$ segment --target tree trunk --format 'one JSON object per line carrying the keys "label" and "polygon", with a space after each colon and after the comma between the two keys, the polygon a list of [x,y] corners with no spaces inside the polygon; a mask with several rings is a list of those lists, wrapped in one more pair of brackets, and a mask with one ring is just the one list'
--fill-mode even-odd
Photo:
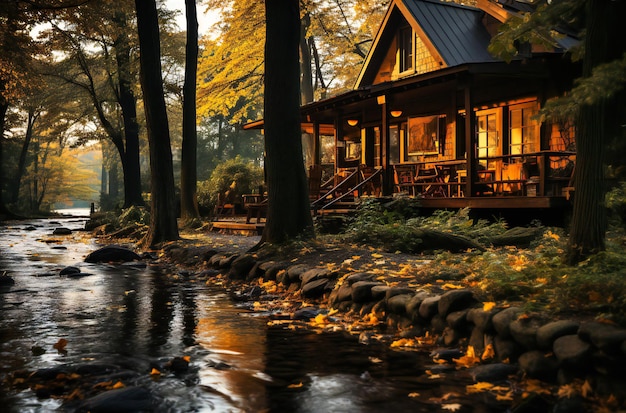
{"label": "tree trunk", "polygon": [[301,82],[302,92],[302,104],[313,102],[314,98],[312,65],[311,51],[307,36],[307,32],[310,25],[310,14],[306,13],[301,20],[300,39]]}
{"label": "tree trunk", "polygon": [[300,35],[299,4],[298,0],[269,0],[265,2],[266,16],[265,75],[264,109],[266,166],[268,193],[268,215],[261,242],[280,243],[297,236],[313,236],[313,228],[309,202],[307,180],[302,155],[301,131],[299,106],[300,98],[299,65],[298,52]]}
{"label": "tree trunk", "polygon": [[[125,149],[120,152],[122,158],[124,186],[124,209],[134,205],[141,206],[145,205],[142,195],[141,186],[139,133],[139,126],[137,120],[136,98],[132,89],[132,78],[130,64],[131,49],[125,31],[115,40],[115,49],[119,82],[119,102],[121,109],[124,126]],[[115,19],[122,29],[126,29],[126,15],[119,12]]]}
{"label": "tree trunk", "polygon": [[135,0],[140,49],[141,84],[142,88],[150,153],[151,179],[151,219],[150,228],[144,242],[151,247],[162,242],[179,239],[176,212],[176,204],[172,155],[170,143],[169,129],[161,73],[159,33],[157,9],[155,0]]}
{"label": "tree trunk", "polygon": [[34,114],[34,110],[29,110],[28,116],[27,127],[24,140],[20,154],[15,178],[14,179],[14,183],[11,202],[15,207],[19,199],[19,195],[22,177],[26,168],[26,160],[30,144],[33,134],[34,125],[38,116]]}
{"label": "tree trunk", "polygon": [[183,90],[183,114],[181,168],[180,186],[181,196],[181,217],[184,222],[199,217],[197,198],[197,141],[196,118],[196,83],[198,48],[198,26],[195,0],[185,0],[187,28],[185,67],[185,76]]}
{"label": "tree trunk", "polygon": [[[605,200],[605,184],[603,167],[605,142],[606,144],[604,110],[606,101],[604,99],[593,105],[580,106],[577,124],[576,145],[577,156],[574,180],[575,193],[567,256],[568,263],[574,264],[593,254],[605,249],[605,239],[607,223]],[[609,53],[608,48],[613,31],[607,25],[611,20],[612,6],[606,0],[588,0],[586,14],[585,54],[583,61],[583,77],[589,77],[594,67],[606,61]]]}

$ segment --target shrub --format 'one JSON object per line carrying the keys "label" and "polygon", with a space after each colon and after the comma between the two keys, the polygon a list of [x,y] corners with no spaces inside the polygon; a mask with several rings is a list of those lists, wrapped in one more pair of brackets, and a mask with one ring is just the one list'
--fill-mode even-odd
{"label": "shrub", "polygon": [[610,211],[612,216],[617,219],[621,223],[622,227],[626,228],[626,182],[621,182],[620,184],[609,191],[606,196],[606,204]]}
{"label": "shrub", "polygon": [[248,193],[256,192],[259,186],[263,184],[263,172],[261,168],[248,161],[244,160],[238,156],[219,165],[214,170],[208,180],[199,182],[197,194],[198,198],[198,203],[202,213],[206,215],[212,213],[217,202],[218,194],[224,194],[231,186],[235,186],[235,192],[238,196]]}

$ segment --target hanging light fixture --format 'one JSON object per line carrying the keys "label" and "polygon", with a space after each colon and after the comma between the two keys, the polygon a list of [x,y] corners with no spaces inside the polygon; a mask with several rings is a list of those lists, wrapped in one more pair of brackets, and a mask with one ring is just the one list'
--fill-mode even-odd
{"label": "hanging light fixture", "polygon": [[390,113],[392,117],[397,118],[401,116],[403,112],[402,110],[391,110]]}
{"label": "hanging light fixture", "polygon": [[348,119],[347,122],[348,125],[352,127],[353,127],[357,126],[359,122],[358,119]]}

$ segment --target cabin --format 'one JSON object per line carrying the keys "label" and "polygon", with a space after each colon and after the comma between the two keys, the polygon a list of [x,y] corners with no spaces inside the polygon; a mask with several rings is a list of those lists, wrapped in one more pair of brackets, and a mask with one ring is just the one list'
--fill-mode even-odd
{"label": "cabin", "polygon": [[[512,16],[530,10],[529,2],[510,0],[478,0],[473,7],[435,0],[392,0],[359,75],[354,90],[300,107],[306,166],[320,165],[325,176],[318,199],[313,202],[314,209],[321,213],[355,197],[405,195],[419,198],[423,208],[517,209],[556,210],[568,208],[575,162],[575,127],[569,119],[557,123],[541,122],[537,115],[547,100],[564,94],[580,74],[580,66],[570,61],[566,51],[577,43],[577,39],[564,33],[554,37],[552,48],[525,46],[516,59],[506,62],[493,57],[488,51],[488,45],[502,23]],[[260,126],[258,122],[247,127]]]}

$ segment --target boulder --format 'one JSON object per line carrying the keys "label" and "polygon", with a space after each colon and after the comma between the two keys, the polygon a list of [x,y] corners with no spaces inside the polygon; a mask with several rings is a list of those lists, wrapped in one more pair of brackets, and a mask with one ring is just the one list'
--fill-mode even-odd
{"label": "boulder", "polygon": [[383,284],[379,282],[369,281],[358,281],[352,285],[351,298],[354,303],[363,303],[371,301],[373,299],[371,290],[374,286],[383,285]]}
{"label": "boulder", "polygon": [[446,321],[450,327],[457,330],[462,329],[466,324],[468,311],[466,308],[465,310],[457,311],[449,313],[446,317]]}
{"label": "boulder", "polygon": [[547,350],[551,349],[556,339],[563,336],[574,334],[578,331],[579,323],[571,320],[560,320],[551,322],[538,328],[537,333],[537,344],[540,349]]}
{"label": "boulder", "polygon": [[350,275],[345,278],[345,282],[346,282],[351,285],[357,282],[362,281],[371,281],[375,280],[376,276],[376,274],[370,273],[355,273]]}
{"label": "boulder", "polygon": [[291,266],[286,269],[287,273],[290,283],[295,282],[300,282],[301,276],[304,273],[310,269],[310,267],[304,264],[297,264]]}
{"label": "boulder", "polygon": [[404,294],[412,296],[416,294],[416,293],[415,289],[402,287],[388,287],[390,288],[386,289],[385,295],[385,299],[389,300],[391,298],[394,296]]}
{"label": "boulder", "polygon": [[306,271],[300,275],[301,288],[310,282],[316,280],[324,278],[324,279],[328,279],[331,273],[328,269],[322,268],[314,268]]}
{"label": "boulder", "polygon": [[228,278],[231,279],[240,279],[238,280],[246,279],[251,270],[255,266],[256,262],[254,257],[248,254],[244,254],[234,259],[231,264],[228,273]]}
{"label": "boulder", "polygon": [[474,302],[473,293],[469,290],[465,290],[454,290],[444,293],[441,297],[438,303],[438,312],[442,317],[446,317],[449,313],[467,308]]}
{"label": "boulder", "polygon": [[537,331],[541,325],[539,320],[535,318],[523,318],[511,322],[509,326],[511,336],[520,344],[529,350],[534,350],[538,348],[537,341]]}
{"label": "boulder", "polygon": [[0,286],[11,286],[15,284],[15,280],[12,277],[5,274],[0,274]]}
{"label": "boulder", "polygon": [[387,300],[387,308],[390,312],[401,315],[406,313],[406,307],[408,303],[412,296],[413,295],[407,294],[402,294],[398,295],[395,295]]}
{"label": "boulder", "polygon": [[324,293],[330,280],[321,278],[309,282],[302,288],[301,293],[304,298],[317,298],[321,297]]}
{"label": "boulder", "polygon": [[493,383],[508,380],[509,376],[516,374],[518,369],[514,365],[502,363],[493,363],[484,365],[477,366],[471,369],[470,373],[474,382],[488,382]]}
{"label": "boulder", "polygon": [[555,358],[551,356],[548,356],[542,351],[535,350],[524,353],[519,357],[518,362],[521,370],[525,372],[528,377],[551,382],[555,379],[558,371],[558,364]]}
{"label": "boulder", "polygon": [[153,411],[155,406],[155,402],[150,392],[146,389],[142,387],[128,387],[125,388],[107,391],[98,395],[85,400],[79,406],[76,410],[77,412],[108,413],[112,412],[125,413],[144,411]]}
{"label": "boulder", "polygon": [[522,309],[515,307],[510,307],[499,312],[492,317],[493,326],[497,332],[503,339],[510,338],[510,323],[517,319],[522,312]]}
{"label": "boulder", "polygon": [[377,285],[372,288],[372,299],[377,301],[383,299],[387,296],[388,291],[392,288],[386,285]]}
{"label": "boulder", "polygon": [[587,342],[580,339],[578,335],[574,334],[572,335],[565,335],[556,339],[553,344],[553,352],[556,357],[563,365],[576,367],[583,364],[588,360],[592,350],[591,345]]}
{"label": "boulder", "polygon": [[81,273],[81,272],[80,268],[73,266],[69,266],[64,268],[59,272],[59,275],[63,276],[65,275],[69,276],[74,275]]}
{"label": "boulder", "polygon": [[605,352],[612,354],[621,351],[621,347],[624,341],[626,341],[626,330],[620,328],[612,325],[598,322],[588,322],[582,324],[579,329],[578,334],[583,340],[589,341],[598,348]]}
{"label": "boulder", "polygon": [[58,227],[53,230],[53,235],[68,235],[72,234],[72,231],[68,228],[62,227]]}
{"label": "boulder", "polygon": [[85,258],[85,262],[91,263],[114,262],[128,262],[142,260],[139,255],[127,248],[113,245],[109,245],[92,252]]}
{"label": "boulder", "polygon": [[441,296],[434,296],[432,297],[428,297],[424,299],[420,305],[419,309],[419,313],[420,317],[426,320],[429,320],[433,318],[436,313],[437,315],[439,301],[441,298]]}
{"label": "boulder", "polygon": [[518,356],[522,353],[522,347],[515,341],[511,339],[507,339],[501,338],[499,335],[494,338],[494,349],[496,353],[497,358],[501,361],[507,360],[511,361],[516,360]]}
{"label": "boulder", "polygon": [[493,316],[497,313],[497,310],[485,311],[481,308],[473,308],[468,311],[467,316],[467,321],[473,323],[477,327],[485,331],[491,330],[493,327],[492,320]]}

